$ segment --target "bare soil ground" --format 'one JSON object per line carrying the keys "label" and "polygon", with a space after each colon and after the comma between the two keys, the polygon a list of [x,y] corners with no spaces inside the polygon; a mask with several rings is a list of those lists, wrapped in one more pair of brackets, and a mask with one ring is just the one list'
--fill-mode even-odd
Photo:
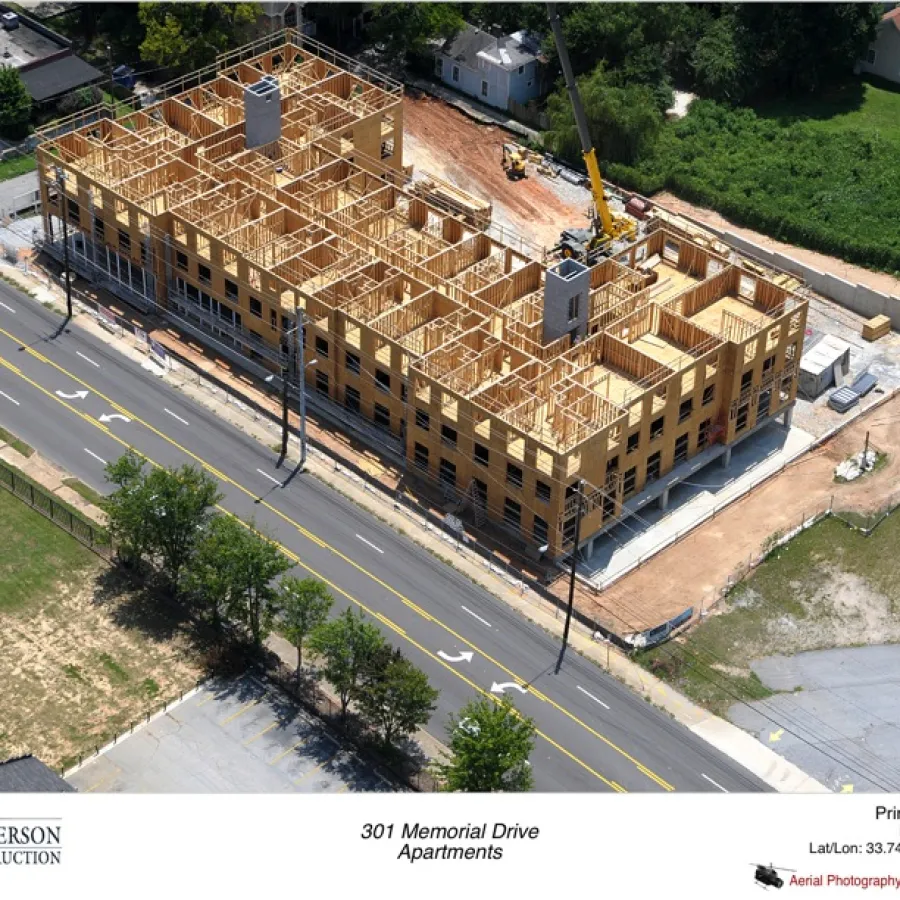
{"label": "bare soil ground", "polygon": [[735,225],[716,212],[680,199],[667,192],[660,192],[652,197],[653,202],[673,213],[689,216],[699,222],[730,231],[765,248],[788,255],[818,270],[852,282],[859,283],[881,292],[900,296],[900,280],[886,273],[875,272],[814,251],[783,243],[751,230]]}
{"label": "bare soil ground", "polygon": [[71,766],[78,757],[103,744],[158,706],[196,683],[202,672],[200,655],[181,622],[139,592],[130,591],[99,559],[50,522],[5,491],[0,491],[0,538],[5,551],[0,569],[0,682],[3,686],[3,702],[0,706],[0,759],[29,752],[53,767]]}
{"label": "bare soil ground", "polygon": [[480,125],[441,100],[426,96],[415,98],[407,96],[404,100],[404,162],[441,178],[472,194],[490,200],[494,206],[494,220],[535,244],[552,247],[557,241],[561,230],[567,227],[585,227],[590,224],[586,216],[587,202],[565,201],[553,183],[536,173],[534,166],[528,165],[528,178],[510,182],[501,166],[502,145],[515,139],[499,127]]}
{"label": "bare soil ground", "polygon": [[[576,605],[586,614],[602,622],[610,622],[618,632],[637,630],[662,623],[687,607],[707,606],[733,573],[748,562],[749,556],[757,557],[766,541],[777,532],[785,532],[799,525],[803,518],[827,507],[833,496],[834,508],[868,514],[900,498],[900,397],[896,397],[856,420],[851,426],[704,524],[599,595],[591,595],[585,590],[577,594]],[[871,444],[888,456],[884,467],[861,479],[845,484],[834,483],[834,466],[863,448],[867,429],[871,434]],[[566,587],[560,578],[555,589],[562,591]]]}

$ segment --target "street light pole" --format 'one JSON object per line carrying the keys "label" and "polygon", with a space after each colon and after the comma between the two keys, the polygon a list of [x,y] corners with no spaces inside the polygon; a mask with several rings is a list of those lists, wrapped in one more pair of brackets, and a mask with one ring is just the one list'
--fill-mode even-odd
{"label": "street light pole", "polygon": [[63,172],[62,167],[56,167],[57,183],[59,194],[59,201],[63,231],[64,255],[65,284],[67,308],[67,319],[71,319],[73,315],[69,255],[68,232],[67,222],[68,218],[68,198],[65,190]]}
{"label": "street light pole", "polygon": [[573,550],[571,556],[571,567],[568,603],[563,635],[562,644],[555,671],[559,673],[567,646],[570,624],[573,611],[575,585],[576,581],[577,556],[580,537],[580,530],[583,502],[583,480],[579,480],[577,488],[577,507]]}

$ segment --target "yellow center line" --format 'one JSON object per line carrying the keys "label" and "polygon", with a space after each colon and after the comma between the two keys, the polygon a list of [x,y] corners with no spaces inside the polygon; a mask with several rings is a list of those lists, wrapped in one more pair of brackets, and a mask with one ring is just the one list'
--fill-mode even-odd
{"label": "yellow center line", "polygon": [[[49,365],[105,400],[166,442],[175,447],[225,483],[229,484],[249,497],[291,526],[305,537],[330,552],[392,594],[428,621],[432,621],[453,637],[473,650],[521,684],[528,684],[525,680],[483,650],[410,600],[390,585],[320,538],[238,482],[214,468],[200,457],[130,411],[120,405],[91,385],[51,360]],[[535,693],[535,698],[551,706],[587,731],[611,749],[633,764],[639,771],[667,791],[675,791],[674,787],[605,736],[546,695]],[[95,420],[87,416],[17,371],[20,376],[51,398],[93,425],[101,427],[114,439],[131,450],[129,445]],[[23,347],[24,342],[0,327],[0,333]],[[287,553],[312,574],[318,574],[297,559],[295,554]],[[390,625],[406,639],[411,640],[399,626]],[[144,454],[139,454],[154,465],[160,466]],[[461,677],[457,670],[447,666],[448,670]],[[365,609],[354,597],[349,599]]]}
{"label": "yellow center line", "polygon": [[287,749],[282,752],[269,762],[269,765],[275,765],[285,757],[304,744],[310,739],[308,737],[297,741],[297,742]]}
{"label": "yellow center line", "polygon": [[215,699],[219,696],[214,692],[209,692],[209,695],[203,700],[199,703],[197,705],[198,708]]}
{"label": "yellow center line", "polygon": [[276,727],[277,727],[278,723],[279,722],[275,721],[268,726],[257,734],[243,743],[244,746],[248,746],[267,733]]}

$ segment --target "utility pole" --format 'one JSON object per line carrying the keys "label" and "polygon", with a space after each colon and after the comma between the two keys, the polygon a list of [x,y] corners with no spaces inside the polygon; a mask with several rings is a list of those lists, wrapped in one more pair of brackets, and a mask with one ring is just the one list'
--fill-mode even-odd
{"label": "utility pole", "polygon": [[65,284],[67,308],[67,321],[73,317],[72,299],[67,220],[68,222],[68,198],[66,193],[62,167],[56,167],[57,181],[63,232]]}
{"label": "utility pole", "polygon": [[555,671],[557,675],[560,670],[567,646],[570,624],[573,611],[575,585],[576,581],[577,557],[580,535],[580,530],[583,502],[583,480],[579,480],[577,488],[577,506],[574,541],[571,557],[571,567],[568,603],[563,635],[562,644]]}
{"label": "utility pole", "polygon": [[304,314],[295,304],[295,317],[296,325],[293,338],[293,353],[295,364],[295,370],[298,383],[299,399],[301,455],[299,467],[302,470],[306,463],[307,453],[306,424],[305,355],[305,331],[303,323]]}
{"label": "utility pole", "polygon": [[295,327],[285,335],[291,337],[291,341],[287,366],[282,366],[282,439],[280,456],[276,467],[280,467],[287,455],[289,432],[289,388],[292,375],[297,379],[300,419],[301,456],[299,466],[301,470],[305,464],[307,456],[305,377],[305,342],[303,332],[303,312],[295,306]]}

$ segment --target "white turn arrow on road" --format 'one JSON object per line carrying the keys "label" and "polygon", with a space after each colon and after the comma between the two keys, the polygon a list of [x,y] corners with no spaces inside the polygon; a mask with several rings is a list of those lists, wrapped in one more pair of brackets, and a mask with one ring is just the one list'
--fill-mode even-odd
{"label": "white turn arrow on road", "polygon": [[527,693],[527,689],[520,685],[512,682],[504,683],[496,683],[492,683],[491,692],[496,693],[503,693],[509,689],[515,689],[523,694]]}
{"label": "white turn arrow on road", "polygon": [[474,654],[470,651],[465,651],[456,656],[451,656],[442,651],[438,651],[438,656],[447,662],[463,662],[461,661],[471,662]]}
{"label": "white turn arrow on road", "polygon": [[63,399],[71,400],[74,399],[85,399],[88,395],[90,391],[84,390],[76,391],[70,394],[59,390],[56,390],[56,395]]}
{"label": "white turn arrow on road", "polygon": [[99,418],[100,423],[105,423],[117,419],[121,420],[127,423],[132,421],[131,419],[121,414],[116,413],[112,414],[102,414]]}

